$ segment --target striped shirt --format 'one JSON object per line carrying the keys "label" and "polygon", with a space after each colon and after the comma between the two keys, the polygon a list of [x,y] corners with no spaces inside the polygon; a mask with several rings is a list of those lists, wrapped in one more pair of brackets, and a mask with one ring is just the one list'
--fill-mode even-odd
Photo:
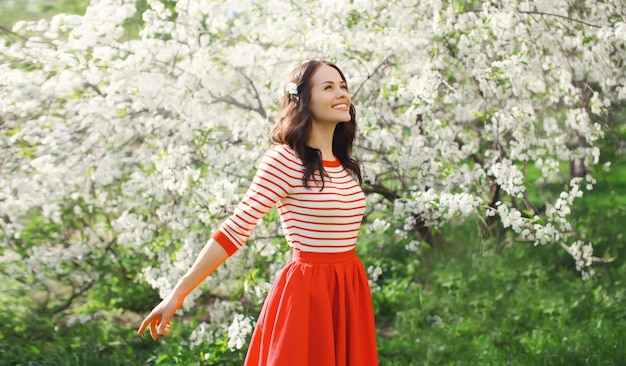
{"label": "striped shirt", "polygon": [[320,191],[321,185],[319,173],[315,175],[317,182],[311,181],[309,190],[304,186],[302,180],[304,167],[302,162],[291,148],[285,145],[277,145],[268,151],[263,158],[251,184],[243,199],[237,206],[234,212],[212,236],[230,255],[245,244],[252,230],[263,216],[274,206],[278,207],[282,229],[289,246],[303,251],[332,253],[349,251],[355,248],[357,237],[365,210],[365,196],[359,185],[341,165],[339,161],[323,161],[323,165],[330,178],[325,177],[324,189]]}

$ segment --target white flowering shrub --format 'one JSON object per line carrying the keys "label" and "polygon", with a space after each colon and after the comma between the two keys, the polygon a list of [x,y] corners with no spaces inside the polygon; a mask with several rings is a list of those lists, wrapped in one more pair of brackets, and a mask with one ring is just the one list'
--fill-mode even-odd
{"label": "white flowering shrub", "polygon": [[[20,256],[9,274],[49,291],[61,280],[71,291],[49,305],[61,311],[87,290],[101,287],[114,278],[138,282],[137,288],[151,286],[164,296],[189,266],[208,238],[239,200],[268,144],[267,135],[277,115],[277,99],[288,71],[307,58],[334,60],[346,73],[357,110],[360,133],[354,152],[362,162],[373,231],[386,231],[390,243],[397,242],[409,252],[418,252],[432,229],[469,217],[493,220],[521,240],[557,245],[571,253],[578,269],[587,276],[594,259],[591,240],[576,237],[570,212],[576,198],[593,188],[592,168],[600,161],[598,143],[603,135],[602,117],[610,106],[626,101],[626,73],[623,56],[626,39],[625,9],[616,2],[585,1],[585,7],[573,7],[567,2],[510,0],[457,2],[431,1],[219,1],[93,0],[83,15],[58,15],[49,20],[20,22],[0,37],[0,237],[3,253]],[[214,293],[232,293],[243,287],[242,295],[259,305],[274,275],[286,259],[276,213],[272,213],[257,227],[251,244],[208,279],[204,286]],[[221,332],[231,335],[230,347],[239,348],[251,329],[250,318],[237,314]],[[528,190],[547,183],[560,183],[564,188],[560,196],[533,203]],[[213,333],[204,329],[194,335],[194,341]],[[186,308],[201,294],[198,290],[187,299]],[[129,24],[141,23],[136,35]],[[375,281],[381,269],[369,271]],[[241,279],[254,268],[254,276]]]}

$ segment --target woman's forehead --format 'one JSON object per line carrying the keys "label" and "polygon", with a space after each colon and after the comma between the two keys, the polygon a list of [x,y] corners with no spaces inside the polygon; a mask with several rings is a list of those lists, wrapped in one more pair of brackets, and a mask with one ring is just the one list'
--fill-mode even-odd
{"label": "woman's forehead", "polygon": [[321,64],[318,68],[314,73],[311,78],[312,83],[315,84],[334,83],[332,84],[345,83],[341,76],[339,72],[334,68],[325,64]]}

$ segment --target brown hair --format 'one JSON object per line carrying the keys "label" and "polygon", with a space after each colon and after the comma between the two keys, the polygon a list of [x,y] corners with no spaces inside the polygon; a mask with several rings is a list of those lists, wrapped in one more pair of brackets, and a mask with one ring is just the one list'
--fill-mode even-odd
{"label": "brown hair", "polygon": [[[289,76],[288,81],[297,84],[297,95],[291,95],[285,92],[280,102],[278,121],[273,128],[270,135],[270,141],[275,144],[286,144],[294,150],[305,166],[303,177],[303,185],[308,188],[310,179],[317,170],[322,177],[322,190],[324,186],[324,176],[328,176],[324,169],[320,150],[310,147],[306,144],[311,132],[313,120],[313,116],[308,106],[311,98],[311,77],[319,67],[324,64],[334,68],[338,71],[343,81],[347,84],[345,76],[337,66],[329,62],[312,60],[304,63],[294,69]],[[357,126],[355,118],[356,114],[355,106],[351,104],[349,110],[351,118],[349,122],[342,122],[337,125],[334,132],[332,146],[333,153],[345,169],[362,183],[361,169],[357,160],[351,157],[353,143],[356,135]]]}

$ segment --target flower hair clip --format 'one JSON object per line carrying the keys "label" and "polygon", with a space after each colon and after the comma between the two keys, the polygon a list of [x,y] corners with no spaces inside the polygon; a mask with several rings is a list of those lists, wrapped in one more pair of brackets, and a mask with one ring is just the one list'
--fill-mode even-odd
{"label": "flower hair clip", "polygon": [[297,84],[293,82],[288,82],[290,83],[287,83],[284,90],[284,94],[289,96],[290,101],[291,100],[295,100],[297,97],[298,93],[298,89]]}

